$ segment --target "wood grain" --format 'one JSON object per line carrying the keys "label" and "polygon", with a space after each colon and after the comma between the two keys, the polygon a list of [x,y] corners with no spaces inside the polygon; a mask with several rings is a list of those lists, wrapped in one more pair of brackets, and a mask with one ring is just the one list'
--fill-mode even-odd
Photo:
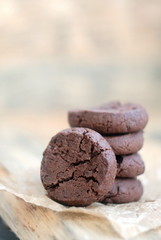
{"label": "wood grain", "polygon": [[78,239],[82,240],[82,236],[88,236],[87,240],[88,239],[106,239],[107,235],[110,239],[114,238],[117,239],[121,239],[115,231],[107,220],[102,217],[97,216],[79,212],[74,212],[70,211],[64,212],[55,212],[46,208],[41,207],[31,204],[27,203],[23,200],[5,191],[1,191],[0,194],[1,202],[0,211],[3,218],[6,222],[17,235],[20,239],[27,240],[29,239],[34,240],[40,239],[55,240]]}

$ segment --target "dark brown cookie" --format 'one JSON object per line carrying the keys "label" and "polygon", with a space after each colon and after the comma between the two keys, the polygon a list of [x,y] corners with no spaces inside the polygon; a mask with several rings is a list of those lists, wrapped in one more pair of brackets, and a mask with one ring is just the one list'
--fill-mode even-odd
{"label": "dark brown cookie", "polygon": [[141,182],[135,178],[128,179],[124,179],[116,178],[115,182],[110,192],[109,191],[105,198],[102,202],[107,203],[127,203],[137,201],[140,199],[143,193],[143,187]]}
{"label": "dark brown cookie", "polygon": [[71,110],[68,114],[68,118],[69,122],[72,127],[86,127],[94,130],[102,134],[129,133],[136,132],[141,130],[146,126],[148,119],[148,117],[147,113],[143,107],[139,105],[127,103],[128,104],[122,104],[118,102],[114,102],[105,105],[102,107],[95,109],[72,111]]}
{"label": "dark brown cookie", "polygon": [[115,179],[117,170],[116,157],[107,141],[98,133],[90,129],[78,128],[71,128],[58,133],[57,135],[52,138],[44,153],[41,168],[41,179],[44,186],[48,193],[49,197],[58,202],[71,206],[87,206],[93,202],[98,201],[104,197],[106,192],[111,189]]}
{"label": "dark brown cookie", "polygon": [[126,134],[110,136],[104,136],[105,138],[108,142],[112,148],[115,154],[118,155],[125,155],[134,153],[138,151],[142,148],[143,144],[143,133],[144,132],[140,131],[136,133],[134,133]]}
{"label": "dark brown cookie", "polygon": [[121,155],[123,156],[118,155],[116,156],[117,162],[117,177],[124,178],[132,178],[144,173],[145,169],[145,166],[143,161],[141,157],[138,153],[134,153],[136,154],[128,155]]}

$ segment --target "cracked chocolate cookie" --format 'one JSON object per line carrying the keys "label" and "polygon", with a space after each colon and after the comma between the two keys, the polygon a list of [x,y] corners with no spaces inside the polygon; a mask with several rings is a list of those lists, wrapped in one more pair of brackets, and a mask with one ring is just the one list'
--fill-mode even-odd
{"label": "cracked chocolate cookie", "polygon": [[117,164],[117,177],[124,178],[132,178],[137,176],[143,174],[145,170],[145,166],[143,161],[141,157],[138,153],[134,153],[136,154],[128,155],[124,155],[120,156],[118,155],[116,156]]}
{"label": "cracked chocolate cookie", "polygon": [[128,179],[124,179],[116,178],[115,182],[110,192],[109,191],[105,198],[102,202],[105,203],[127,203],[137,201],[140,199],[143,193],[143,188],[142,184],[139,179],[134,178]]}
{"label": "cracked chocolate cookie", "polygon": [[70,128],[72,129],[67,129],[60,132],[52,138],[43,155],[43,159],[41,165],[41,179],[45,189],[46,189],[49,197],[60,203],[71,206],[86,206],[96,201],[103,199],[108,190],[110,190],[115,180],[117,169],[115,154],[106,140],[98,133],[92,130],[83,128]]}
{"label": "cracked chocolate cookie", "polygon": [[137,132],[143,129],[146,125],[148,120],[148,116],[146,110],[141,106],[137,104],[133,104],[129,103],[125,104],[121,104],[120,102],[113,102],[96,109],[82,110],[74,111],[70,111],[68,114],[68,118],[70,126],[75,127],[86,127],[94,130],[102,134],[107,134],[128,133]]}
{"label": "cracked chocolate cookie", "polygon": [[115,154],[118,155],[125,155],[134,153],[138,151],[142,148],[144,139],[143,138],[143,133],[144,132],[140,131],[136,133],[134,133],[126,134],[110,136],[104,136],[105,138],[108,142],[112,148]]}

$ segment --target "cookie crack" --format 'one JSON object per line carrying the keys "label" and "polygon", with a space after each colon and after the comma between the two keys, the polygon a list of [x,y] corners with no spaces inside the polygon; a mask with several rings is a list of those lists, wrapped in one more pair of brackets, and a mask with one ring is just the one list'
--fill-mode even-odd
{"label": "cookie crack", "polygon": [[[98,156],[103,152],[106,150],[102,149],[99,151],[91,152],[91,159],[92,159],[97,156]],[[93,148],[93,150],[94,150],[94,149]]]}
{"label": "cookie crack", "polygon": [[86,153],[87,152],[83,150],[82,147],[83,141],[85,137],[88,132],[86,129],[84,133],[83,131],[83,135],[81,140],[80,141],[79,147],[79,151],[82,152]]}
{"label": "cookie crack", "polygon": [[58,188],[61,183],[67,182],[73,179],[74,179],[74,172],[71,174],[73,175],[65,179],[59,180],[58,181],[56,184],[50,184],[50,186],[47,186],[47,189],[53,189]]}
{"label": "cookie crack", "polygon": [[[59,181],[55,184],[50,184],[50,186],[47,186],[47,189],[53,189],[53,190],[57,189],[60,185],[61,183],[68,182],[71,180],[77,181],[78,180],[82,178],[86,180],[87,182],[87,183],[91,180],[99,185],[99,183],[93,176],[89,177],[86,177],[82,175],[78,177],[75,179],[74,176],[75,171],[71,174],[73,175],[68,178],[64,179],[63,179]],[[97,196],[98,194],[97,190],[96,192],[93,186],[91,186],[92,192]]]}
{"label": "cookie crack", "polygon": [[85,163],[90,163],[90,160],[85,160],[81,161],[73,163],[70,164],[70,168],[72,166],[78,166]]}

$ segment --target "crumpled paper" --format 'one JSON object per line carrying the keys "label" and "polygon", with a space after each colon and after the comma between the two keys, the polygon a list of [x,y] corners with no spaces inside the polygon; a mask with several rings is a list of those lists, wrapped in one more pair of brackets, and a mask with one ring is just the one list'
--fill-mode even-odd
{"label": "crumpled paper", "polygon": [[84,208],[70,207],[66,207],[53,201],[47,197],[46,192],[43,187],[40,180],[40,170],[41,154],[36,154],[34,153],[24,146],[18,146],[20,139],[16,142],[14,138],[14,141],[2,146],[0,165],[0,191],[6,191],[24,200],[25,202],[30,203],[50,209],[59,212],[66,211],[81,212],[104,217],[104,221],[108,221],[121,239],[132,239],[144,233],[152,230],[153,231],[157,230],[161,225],[161,168],[160,164],[161,160],[161,150],[159,143],[150,141],[150,140],[146,142],[141,154],[145,162],[146,168],[145,174],[138,178],[142,180],[144,187],[144,194],[142,198],[139,202],[124,204],[109,204],[105,205],[100,203],[96,203]]}

